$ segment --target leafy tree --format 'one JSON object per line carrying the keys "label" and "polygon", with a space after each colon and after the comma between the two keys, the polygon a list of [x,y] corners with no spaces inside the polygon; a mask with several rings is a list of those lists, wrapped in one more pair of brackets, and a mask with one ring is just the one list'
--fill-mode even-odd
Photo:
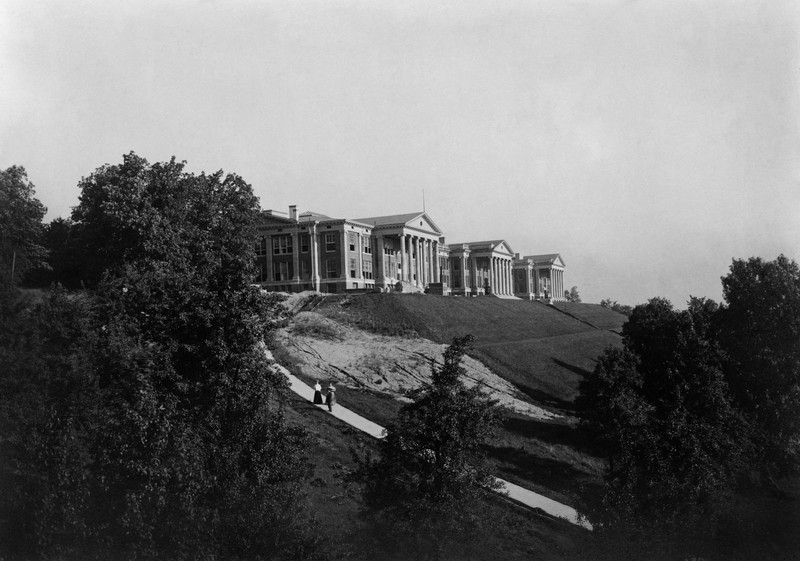
{"label": "leafy tree", "polygon": [[[315,541],[307,534],[300,487],[310,468],[303,457],[306,433],[285,426],[281,401],[287,382],[266,368],[260,351],[272,313],[270,301],[251,285],[253,269],[252,241],[259,208],[250,186],[236,176],[187,174],[176,161],[152,165],[130,153],[121,166],[105,166],[81,183],[85,190],[73,215],[83,240],[98,254],[97,287],[85,308],[74,311],[65,295],[50,306],[67,318],[53,325],[75,326],[75,332],[45,331],[48,308],[21,311],[12,333],[24,325],[39,326],[27,337],[16,337],[2,401],[18,444],[5,466],[24,466],[17,473],[27,491],[16,496],[10,520],[18,520],[20,541],[15,550],[61,558],[112,557],[127,558],[304,558],[315,554]],[[35,403],[36,422],[22,421],[13,403]],[[35,367],[39,377],[27,375],[27,357],[39,357]],[[60,347],[48,338],[59,337]]]}
{"label": "leafy tree", "polygon": [[467,388],[461,379],[465,371],[459,363],[473,340],[471,335],[455,339],[445,352],[442,366],[432,365],[432,380],[413,394],[413,402],[400,410],[397,422],[389,427],[387,436],[381,443],[380,458],[357,458],[359,468],[355,477],[363,483],[363,497],[370,516],[377,525],[393,529],[392,534],[400,540],[412,540],[424,551],[446,547],[455,536],[464,539],[480,525],[479,499],[488,490],[500,487],[489,471],[483,449],[498,421],[497,405],[488,398],[478,386]]}
{"label": "leafy tree", "polygon": [[726,372],[738,405],[752,423],[755,441],[759,450],[759,467],[770,478],[799,472],[800,468],[800,269],[796,262],[782,255],[772,261],[755,258],[734,260],[728,275],[722,278],[723,293],[726,303],[720,313],[718,325],[721,344],[727,354]]}
{"label": "leafy tree", "polygon": [[623,329],[623,348],[610,348],[600,358],[592,376],[582,385],[580,403],[584,411],[584,425],[595,440],[605,446],[610,459],[603,509],[596,513],[601,524],[651,525],[665,527],[690,527],[700,521],[708,521],[719,509],[720,503],[730,492],[747,456],[747,443],[743,435],[745,426],[735,408],[722,369],[723,355],[715,342],[707,337],[716,303],[702,299],[692,299],[686,311],[675,311],[667,300],[654,298],[644,305],[636,306]]}
{"label": "leafy tree", "polygon": [[47,253],[47,266],[37,268],[31,272],[26,280],[26,284],[33,286],[47,287],[54,283],[58,283],[69,289],[76,289],[81,287],[85,270],[91,267],[92,257],[82,249],[76,237],[76,229],[70,219],[56,218],[43,227],[42,243]]}
{"label": "leafy tree", "polygon": [[43,229],[41,222],[47,210],[35,196],[35,187],[28,179],[25,169],[20,166],[11,166],[4,171],[0,170],[0,284],[18,284],[29,270],[46,265],[45,261],[46,253],[41,244],[41,237]]}
{"label": "leafy tree", "polygon": [[570,289],[564,291],[564,295],[565,299],[569,302],[573,302],[580,303],[581,301],[577,286],[574,286]]}

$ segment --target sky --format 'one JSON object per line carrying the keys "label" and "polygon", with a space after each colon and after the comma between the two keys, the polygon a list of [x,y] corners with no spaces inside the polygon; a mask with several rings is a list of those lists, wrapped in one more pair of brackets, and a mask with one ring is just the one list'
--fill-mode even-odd
{"label": "sky", "polygon": [[343,219],[426,211],[451,243],[503,238],[520,255],[559,253],[566,263],[565,286],[577,286],[585,303],[608,298],[633,305],[661,295],[681,309],[691,295],[722,300],[720,277],[726,275],[733,259],[784,255],[800,261],[800,3],[788,0],[660,1],[569,0],[475,1],[106,1],[0,0],[0,169],[22,164],[48,212],[46,220],[67,216],[78,202],[80,178],[132,151],[154,163],[176,156],[193,172],[222,170],[240,175],[251,184],[264,209],[288,210],[289,204]]}

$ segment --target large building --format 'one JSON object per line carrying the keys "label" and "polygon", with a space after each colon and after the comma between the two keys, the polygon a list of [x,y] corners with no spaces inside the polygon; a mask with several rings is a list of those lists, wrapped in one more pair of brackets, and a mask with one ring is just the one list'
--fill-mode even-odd
{"label": "large building", "polygon": [[291,206],[288,213],[272,210],[263,211],[256,244],[259,284],[267,290],[293,292],[312,290],[330,293],[373,289],[469,296],[483,295],[514,296],[527,299],[560,300],[564,298],[564,262],[558,254],[521,256],[503,239],[487,241],[447,244],[441,230],[425,212],[361,218],[334,218],[314,212],[298,213],[296,206]]}

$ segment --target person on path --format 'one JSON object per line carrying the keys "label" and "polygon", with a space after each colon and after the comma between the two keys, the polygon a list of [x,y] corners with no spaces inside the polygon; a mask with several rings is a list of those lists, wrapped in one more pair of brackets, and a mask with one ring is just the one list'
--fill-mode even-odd
{"label": "person on path", "polygon": [[335,388],[331,383],[328,388],[326,399],[326,403],[330,412],[332,412],[334,404],[336,403]]}
{"label": "person on path", "polygon": [[322,387],[318,381],[316,381],[314,388],[313,404],[323,404],[323,400],[321,390],[322,392]]}

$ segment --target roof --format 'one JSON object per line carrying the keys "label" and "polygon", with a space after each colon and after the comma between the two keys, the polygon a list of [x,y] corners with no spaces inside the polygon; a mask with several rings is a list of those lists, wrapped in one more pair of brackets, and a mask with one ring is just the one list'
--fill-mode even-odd
{"label": "roof", "polygon": [[301,222],[313,221],[331,219],[331,217],[323,214],[310,211],[307,211],[300,214],[298,218]]}
{"label": "roof", "polygon": [[513,255],[513,251],[507,241],[503,239],[498,239],[496,240],[477,241],[461,243],[451,243],[447,245],[458,247],[466,245],[473,251],[483,248],[492,249],[493,251],[503,245],[509,253]]}
{"label": "roof", "polygon": [[533,264],[553,264],[557,261],[560,261],[562,265],[566,265],[563,260],[557,252],[553,254],[549,254],[533,255],[524,256],[525,259],[529,259],[535,263]]}
{"label": "roof", "polygon": [[362,218],[353,219],[359,222],[376,226],[381,226],[393,224],[404,224],[424,213],[422,212],[417,212],[413,213],[383,216]]}

